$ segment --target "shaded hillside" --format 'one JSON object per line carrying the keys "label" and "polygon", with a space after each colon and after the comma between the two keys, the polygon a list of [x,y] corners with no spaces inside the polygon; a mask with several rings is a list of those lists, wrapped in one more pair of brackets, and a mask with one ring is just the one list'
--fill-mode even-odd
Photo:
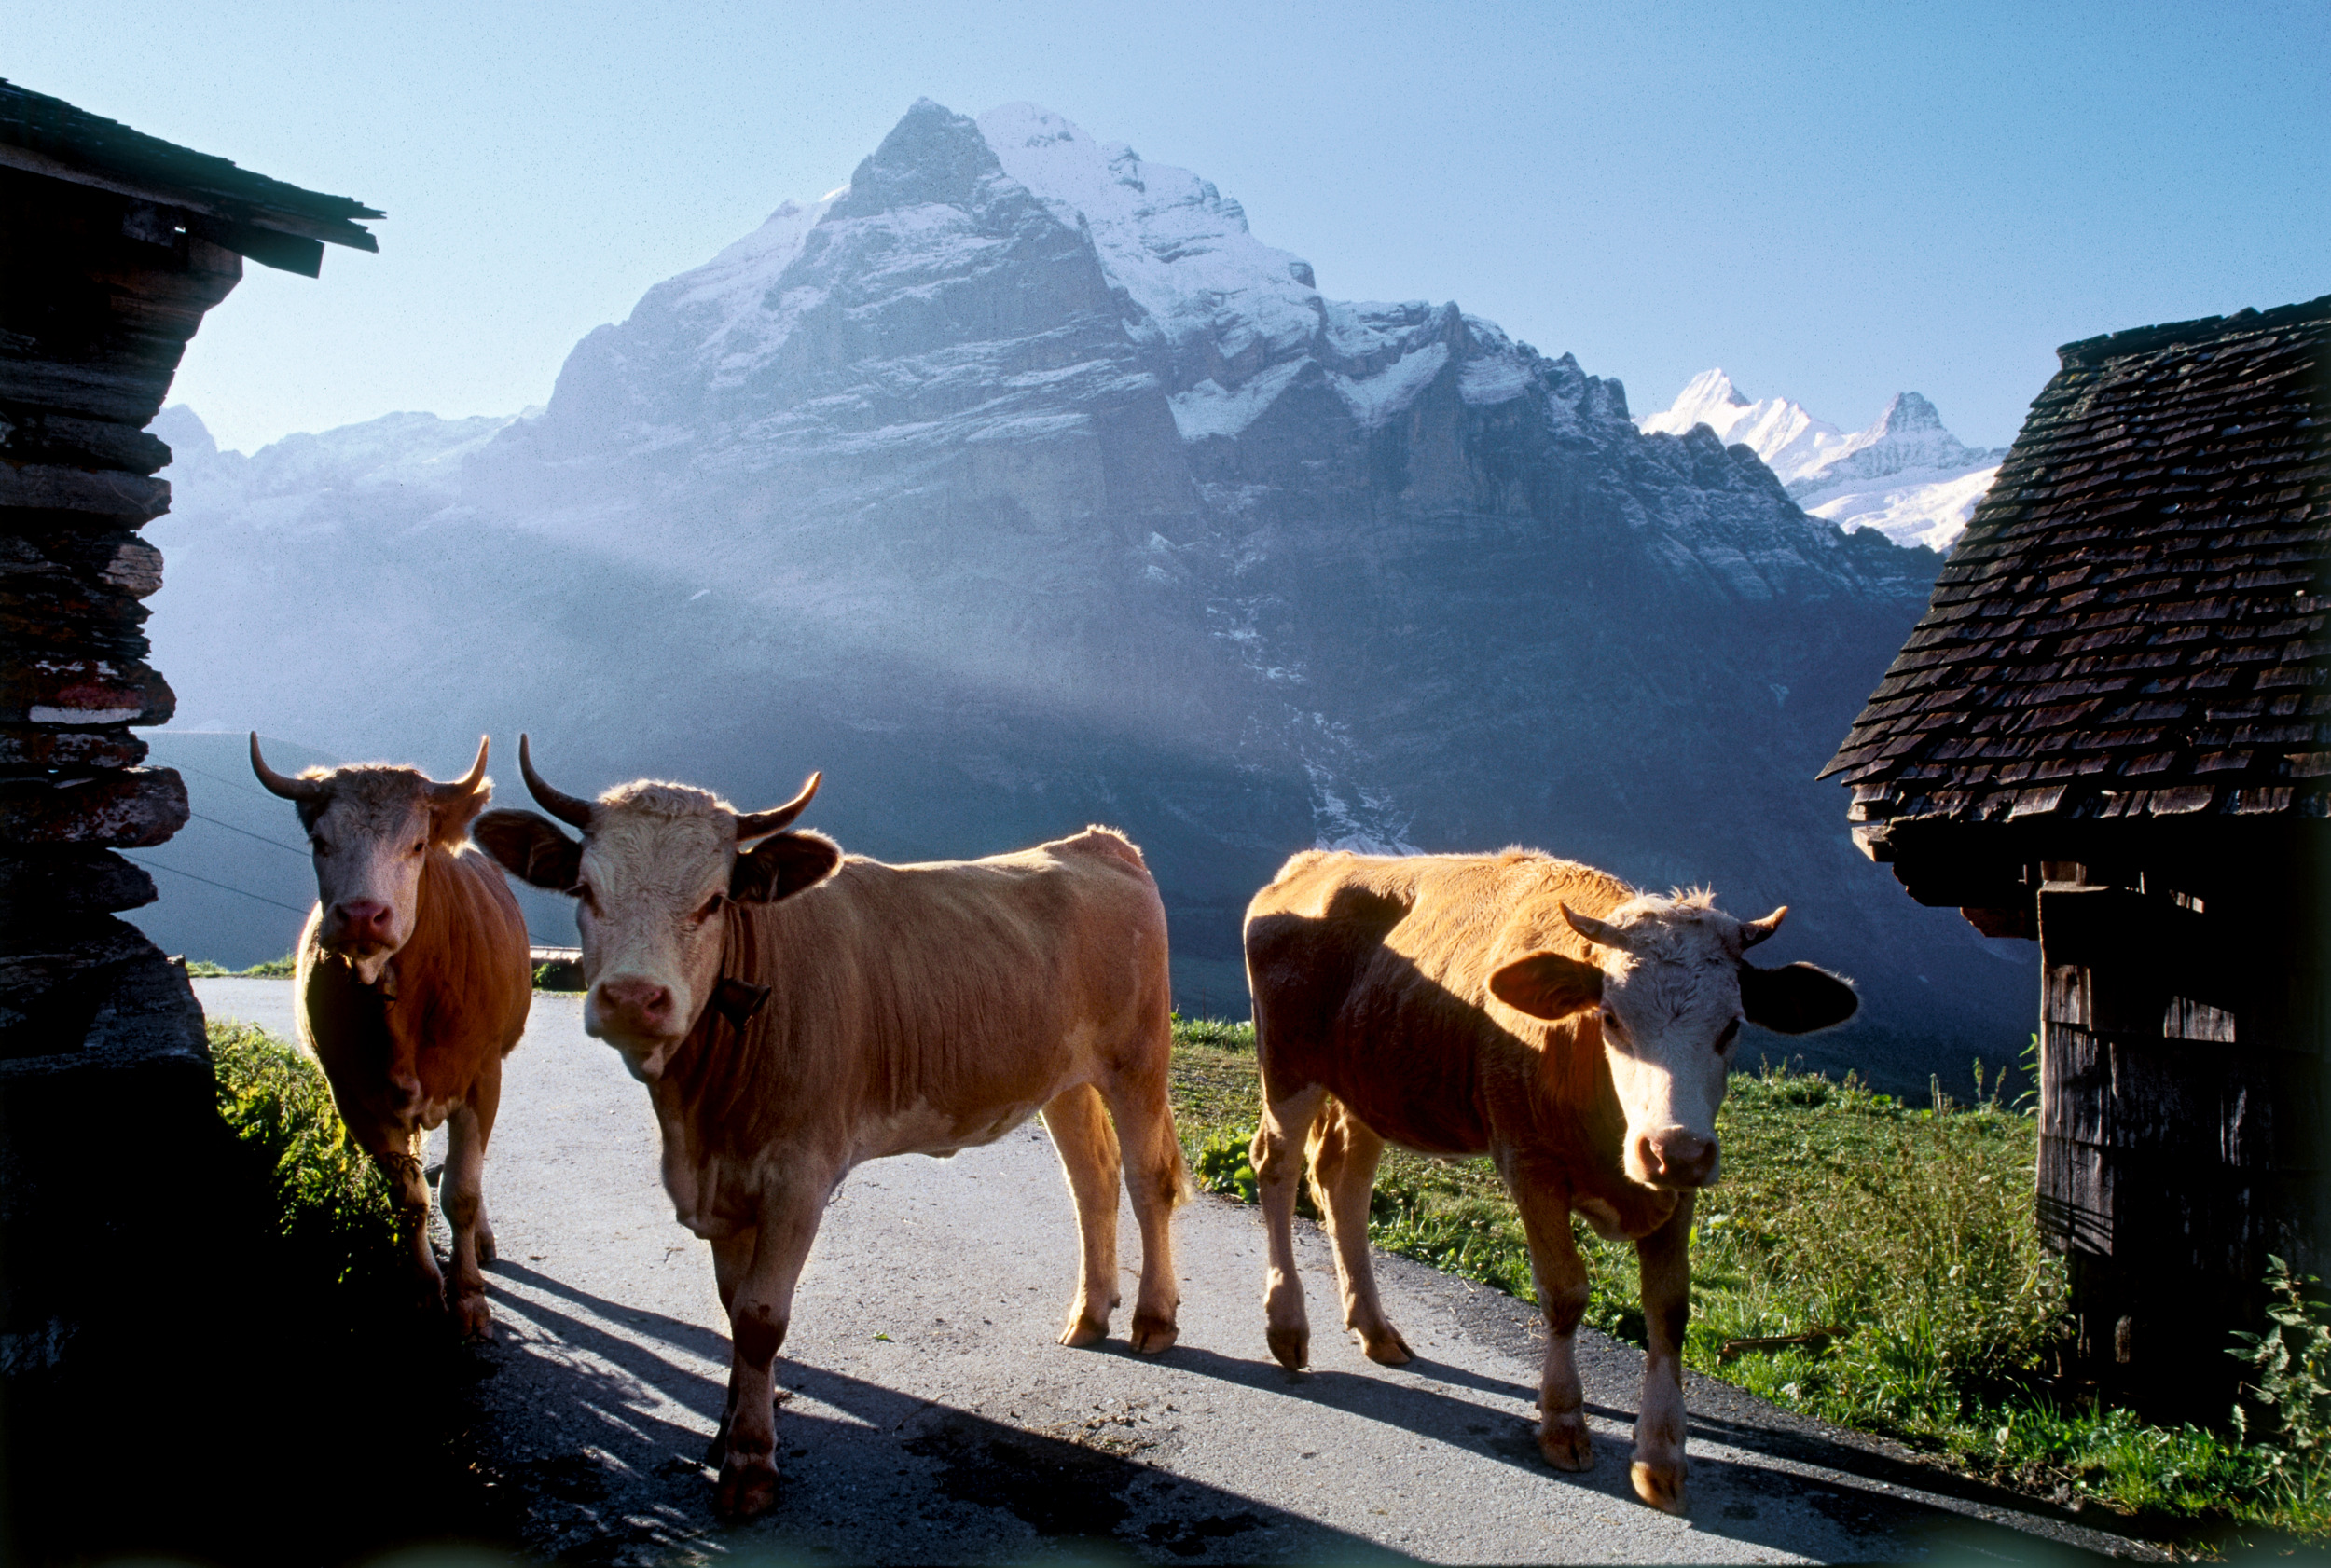
{"label": "shaded hillside", "polygon": [[1815,1059],[1889,1064],[1897,1081],[2017,1043],[2033,1010],[2031,973],[1946,911],[1922,911],[1852,849],[1837,798],[1811,780],[1922,609],[1938,558],[1806,517],[1748,447],[1636,431],[1622,390],[1449,305],[1339,303],[1320,295],[1306,263],[1262,244],[1215,187],[1021,105],[973,120],[919,103],[834,198],[780,208],[762,229],[576,346],[546,410],[505,421],[399,416],[241,456],[210,453],[183,410],[161,432],[183,448],[155,640],[187,721],[287,733],[343,754],[448,755],[490,728],[508,802],[516,732],[530,728],[547,773],[574,791],[644,774],[685,777],[760,805],[826,770],[813,821],[853,848],[895,859],[984,853],[1109,820],[1144,844],[1168,899],[1184,1004],[1239,1012],[1238,912],[1288,852],[1316,842],[1447,850],[1524,842],[1597,861],[1647,886],[1708,882],[1744,914],[1793,905],[1780,948],[1857,974],[1869,1004]]}

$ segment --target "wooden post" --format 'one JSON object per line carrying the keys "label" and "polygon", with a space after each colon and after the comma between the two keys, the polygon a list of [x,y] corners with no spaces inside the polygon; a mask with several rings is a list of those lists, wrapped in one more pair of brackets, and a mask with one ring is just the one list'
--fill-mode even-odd
{"label": "wooden post", "polygon": [[2321,955],[2305,952],[2292,876],[2228,856],[2113,869],[2051,861],[2038,896],[2043,985],[2039,1217],[2044,1239],[2067,1257],[2077,1332],[2076,1366],[2108,1396],[2164,1416],[2222,1421],[2233,1401],[2240,1367],[2228,1354],[2233,1329],[2257,1326],[2258,1285],[2269,1253],[2318,1268],[2323,1057],[2298,1025],[2295,997],[2319,997]]}

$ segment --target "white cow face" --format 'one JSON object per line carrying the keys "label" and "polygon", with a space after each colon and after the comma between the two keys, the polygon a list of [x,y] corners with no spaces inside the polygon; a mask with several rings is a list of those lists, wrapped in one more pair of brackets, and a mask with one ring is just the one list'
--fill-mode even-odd
{"label": "white cow face", "polygon": [[1707,1186],[1718,1176],[1720,1151],[1715,1125],[1740,1031],[1745,1021],[1796,1034],[1844,1021],[1859,1005],[1849,983],[1804,963],[1765,971],[1745,964],[1744,952],[1777,930],[1786,908],[1746,923],[1714,908],[1708,894],[1677,898],[1636,897],[1599,920],[1561,910],[1570,927],[1592,944],[1592,964],[1551,951],[1533,954],[1502,967],[1488,982],[1493,994],[1520,1011],[1548,1020],[1593,1010],[1626,1127],[1620,1153],[1628,1178],[1647,1186],[1680,1190]]}
{"label": "white cow face", "polygon": [[414,768],[374,764],[308,770],[290,779],[266,766],[255,733],[250,737],[254,772],[270,791],[294,801],[312,852],[321,911],[317,937],[324,951],[351,961],[362,983],[374,983],[390,959],[410,940],[417,923],[422,869],[432,845],[449,850],[461,844],[468,825],[490,796],[491,785],[484,774],[488,747],[484,739],[469,775],[452,783],[437,783]]}
{"label": "white cow face", "polygon": [[584,832],[580,844],[533,812],[495,811],[479,819],[474,837],[514,875],[575,898],[586,983],[585,1030],[618,1047],[635,1075],[652,1079],[721,992],[730,902],[771,902],[821,882],[840,863],[839,848],[817,834],[780,831],[807,805],[818,784],[814,777],[796,802],[769,813],[742,815],[710,792],[683,785],[641,781],[616,787],[591,803],[563,795],[539,780],[522,737],[521,767],[537,800]]}

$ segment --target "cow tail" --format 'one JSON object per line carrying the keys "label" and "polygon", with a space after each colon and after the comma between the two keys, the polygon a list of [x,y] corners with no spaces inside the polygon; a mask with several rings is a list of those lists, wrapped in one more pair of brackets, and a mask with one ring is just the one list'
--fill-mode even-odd
{"label": "cow tail", "polygon": [[1171,1163],[1168,1175],[1169,1186],[1169,1208],[1188,1203],[1194,1195],[1194,1186],[1177,1127],[1167,1140],[1171,1152]]}

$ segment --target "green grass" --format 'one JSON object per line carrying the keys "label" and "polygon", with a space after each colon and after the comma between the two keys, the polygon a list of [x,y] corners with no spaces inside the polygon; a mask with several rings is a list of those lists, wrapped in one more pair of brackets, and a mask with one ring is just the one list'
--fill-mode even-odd
{"label": "green grass", "polygon": [[[1772,1068],[1735,1074],[1719,1119],[1725,1174],[1700,1200],[1692,1239],[1692,1313],[1686,1363],[1791,1410],[1901,1439],[1968,1473],[2061,1500],[2094,1501],[2128,1513],[2285,1532],[2320,1540],[2331,1528],[2331,1471],[2322,1448],[2253,1443],[2191,1426],[2152,1427],[2125,1411],[2086,1409],[2056,1399],[2048,1378],[2068,1329],[2062,1261],[2040,1245],[2034,1219],[2035,1123],[1978,1066],[1976,1100],[1957,1105],[1937,1085],[1929,1107],[1916,1109],[1857,1080]],[[1534,1301],[1525,1241],[1511,1202],[1485,1159],[1441,1162],[1388,1149],[1371,1206],[1375,1245]],[[1173,1091],[1182,1135],[1199,1184],[1251,1203],[1255,1187],[1246,1150],[1258,1119],[1251,1026],[1177,1022]],[[1644,1327],[1633,1244],[1602,1242],[1579,1221],[1576,1231],[1593,1283],[1588,1322],[1640,1344]],[[1728,1341],[1819,1334],[1808,1344],[1727,1353]]]}
{"label": "green grass", "polygon": [[222,1117],[232,1135],[241,1176],[260,1191],[260,1208],[271,1229],[279,1267],[314,1285],[369,1291],[382,1287],[402,1270],[402,1254],[384,1181],[370,1160],[349,1143],[320,1066],[296,1047],[245,1023],[214,1021],[207,1028]]}
{"label": "green grass", "polygon": [[189,977],[200,978],[244,977],[255,978],[285,978],[293,975],[296,968],[296,954],[287,954],[279,958],[261,962],[242,970],[234,970],[209,960],[188,960],[186,967]]}

